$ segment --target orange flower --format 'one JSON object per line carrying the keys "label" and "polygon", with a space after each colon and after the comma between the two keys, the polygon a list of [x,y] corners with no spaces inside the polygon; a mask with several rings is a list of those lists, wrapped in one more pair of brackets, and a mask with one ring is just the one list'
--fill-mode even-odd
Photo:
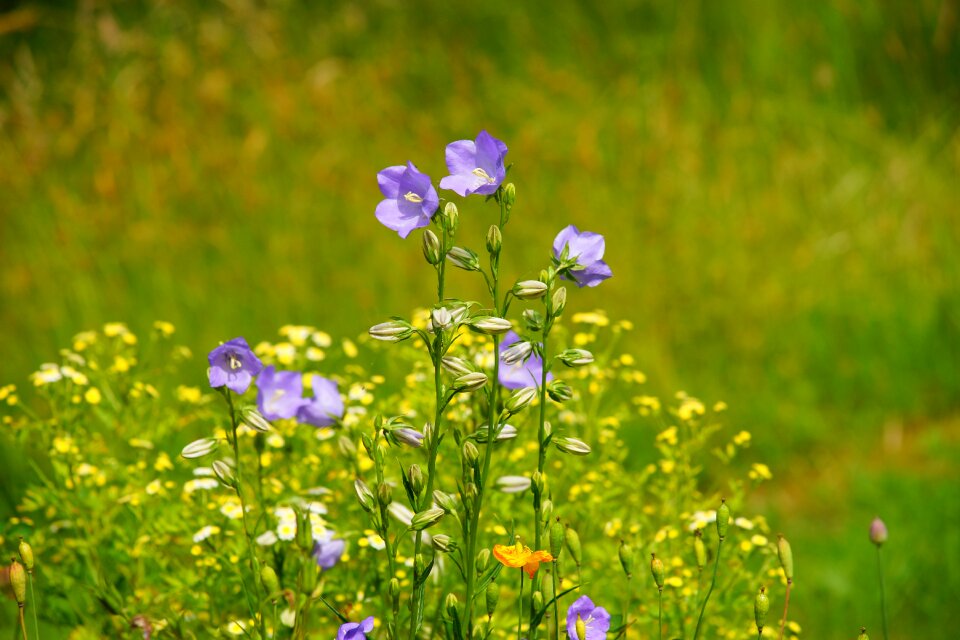
{"label": "orange flower", "polygon": [[531,551],[529,547],[522,545],[519,541],[514,545],[494,545],[493,552],[494,557],[504,565],[511,568],[522,568],[532,580],[541,562],[549,562],[553,561],[553,557],[549,552],[540,550],[536,551]]}

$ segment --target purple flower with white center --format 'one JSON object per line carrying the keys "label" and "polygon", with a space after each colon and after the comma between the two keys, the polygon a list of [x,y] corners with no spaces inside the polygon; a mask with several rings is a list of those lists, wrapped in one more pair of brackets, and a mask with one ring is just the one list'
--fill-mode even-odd
{"label": "purple flower with white center", "polygon": [[406,238],[414,229],[427,226],[439,204],[439,199],[436,191],[427,175],[420,171],[409,161],[406,166],[391,166],[377,173],[379,187],[385,198],[376,207],[376,217],[385,226],[397,232],[402,238]]}
{"label": "purple flower with white center", "polygon": [[[503,353],[521,338],[513,331],[509,331],[504,336],[499,348],[500,365],[499,372],[499,382],[505,388],[513,390],[530,387],[537,387],[541,384],[543,364],[542,358],[533,352],[525,361],[511,365],[503,361]],[[547,373],[547,382],[553,379],[552,373]]]}
{"label": "purple flower with white center", "polygon": [[[568,637],[572,640],[605,640],[607,632],[610,626],[610,614],[602,607],[597,607],[588,596],[582,596],[568,607],[566,619]],[[582,627],[578,630],[578,620],[582,623]]]}
{"label": "purple flower with white center", "polygon": [[297,418],[299,422],[321,427],[334,425],[344,414],[344,403],[338,391],[337,383],[329,379],[314,374],[312,378],[312,386],[314,393],[313,398],[307,398],[297,413]]}
{"label": "purple flower with white center", "polygon": [[451,175],[440,180],[440,188],[451,190],[464,197],[471,194],[488,195],[495,193],[506,176],[504,157],[508,150],[506,144],[492,136],[484,129],[478,135],[475,141],[462,140],[451,143],[446,147],[446,163]]}
{"label": "purple flower with white center", "polygon": [[257,381],[258,392],[257,403],[260,413],[268,420],[293,418],[304,404],[301,372],[294,371],[276,371],[273,366],[268,366],[262,372]]}
{"label": "purple flower with white center", "polygon": [[336,640],[366,640],[368,633],[372,632],[374,625],[374,617],[370,616],[359,623],[345,623],[341,625],[338,631]]}
{"label": "purple flower with white center", "polygon": [[334,567],[340,560],[345,550],[345,541],[341,539],[335,539],[331,537],[330,539],[321,541],[322,540],[315,541],[312,552],[312,556],[315,560],[320,568],[324,570],[328,570]]}
{"label": "purple flower with white center", "polygon": [[589,286],[593,287],[612,276],[612,272],[607,263],[602,260],[605,249],[605,241],[602,235],[591,232],[580,232],[575,225],[570,225],[561,231],[556,237],[553,244],[554,257],[560,264],[562,268],[562,276],[566,279],[573,279],[579,287]]}
{"label": "purple flower with white center", "polygon": [[239,337],[222,344],[209,353],[208,358],[209,365],[208,374],[209,383],[212,388],[226,387],[237,394],[243,394],[249,387],[254,377],[258,375],[263,368],[263,364],[252,351],[244,338]]}

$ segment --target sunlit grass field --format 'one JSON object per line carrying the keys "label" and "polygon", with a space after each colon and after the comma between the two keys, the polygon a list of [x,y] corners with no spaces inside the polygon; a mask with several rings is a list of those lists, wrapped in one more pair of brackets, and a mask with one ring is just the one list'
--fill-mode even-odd
{"label": "sunlit grass field", "polygon": [[[956,2],[693,2],[674,7],[649,3],[398,3],[257,3],[233,0],[221,3],[22,3],[0,14],[0,324],[5,339],[0,381],[27,386],[26,376],[81,330],[119,319],[144,332],[158,319],[170,320],[198,356],[229,335],[271,340],[282,323],[310,323],[338,336],[354,336],[433,291],[416,240],[402,241],[375,222],[376,171],[409,159],[437,180],[444,172],[442,145],[486,129],[508,142],[518,194],[505,272],[531,278],[518,265],[541,263],[558,228],[572,222],[605,234],[614,279],[576,299],[577,310],[601,308],[636,325],[625,340],[658,394],[680,389],[729,404],[731,424],[748,429],[774,474],[761,503],[772,524],[792,532],[801,578],[792,603],[808,637],[832,637],[876,607],[861,583],[874,558],[863,546],[870,517],[881,512],[891,527],[891,618],[898,637],[929,637],[958,620],[954,603],[960,595],[958,464],[960,457],[960,14]],[[17,502],[25,468],[3,465],[1,514]],[[466,232],[478,236],[492,221],[462,216]],[[199,357],[192,384],[202,384],[205,366]],[[457,286],[468,290],[477,283],[457,273]]]}

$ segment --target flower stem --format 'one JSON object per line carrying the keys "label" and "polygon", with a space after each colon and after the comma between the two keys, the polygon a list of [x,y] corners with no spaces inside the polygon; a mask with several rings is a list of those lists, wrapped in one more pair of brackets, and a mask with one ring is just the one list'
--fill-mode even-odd
{"label": "flower stem", "polygon": [[702,605],[695,630],[694,639],[695,640],[699,637],[704,614],[709,600],[716,583],[717,574],[721,556],[722,546],[724,540],[721,536],[718,543],[717,552],[712,580]]}
{"label": "flower stem", "polygon": [[784,609],[783,615],[781,621],[779,635],[779,639],[782,640],[784,632],[786,622],[787,618],[789,601],[790,593],[792,585],[792,579],[788,578],[787,583],[785,596]]}
{"label": "flower stem", "polygon": [[32,606],[35,629],[38,640],[40,637],[40,630],[37,611],[38,607],[38,602],[35,595],[34,588],[33,572],[31,569],[28,573],[28,577]]}
{"label": "flower stem", "polygon": [[883,571],[881,559],[881,549],[879,545],[877,545],[877,560],[881,607],[882,625],[884,640],[887,640],[887,618],[885,606],[884,581],[883,576]]}
{"label": "flower stem", "polygon": [[[558,576],[559,567],[558,560],[554,559],[554,570],[552,574],[554,601],[554,615],[555,619],[554,640],[559,640],[560,628],[559,605],[559,599],[557,595],[559,593]],[[624,633],[624,639],[626,636]]]}
{"label": "flower stem", "polygon": [[662,640],[662,632],[663,628],[662,621],[662,597],[663,591],[662,587],[659,588],[658,603],[658,637]]}
{"label": "flower stem", "polygon": [[523,589],[524,575],[522,567],[520,570],[520,589],[518,597],[518,619],[517,636],[517,640],[521,640],[522,617],[523,603]]}
{"label": "flower stem", "polygon": [[[28,640],[24,616],[24,605],[20,603],[18,610],[18,619],[20,628],[22,632],[23,640]],[[517,639],[519,640],[519,635]]]}

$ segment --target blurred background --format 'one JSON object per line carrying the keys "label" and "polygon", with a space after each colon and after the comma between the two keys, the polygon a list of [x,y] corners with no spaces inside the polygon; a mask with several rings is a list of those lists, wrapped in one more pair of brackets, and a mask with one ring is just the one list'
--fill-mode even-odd
{"label": "blurred background", "polygon": [[[436,180],[445,175],[443,145],[486,129],[507,142],[519,200],[506,234],[506,277],[536,276],[557,231],[568,223],[605,234],[613,280],[571,297],[571,310],[602,309],[636,324],[627,347],[647,373],[652,393],[684,390],[708,401],[727,401],[731,428],[753,431],[755,452],[775,473],[755,504],[792,540],[799,571],[791,609],[809,637],[854,637],[861,623],[879,630],[868,522],[878,513],[888,522],[888,595],[894,637],[930,637],[960,622],[960,211],[960,4],[955,0],[601,2],[324,1],[0,2],[0,382],[28,386],[27,376],[78,332],[117,319],[144,333],[157,318],[175,323],[179,340],[201,355],[223,338],[272,339],[283,323],[311,324],[345,337],[432,299],[433,286],[415,235],[405,242],[374,220],[377,170],[411,160]],[[463,235],[479,250],[493,210],[471,201],[462,207]],[[25,482],[3,467],[0,516],[9,517]],[[466,295],[480,295],[473,279],[456,275],[455,286]]]}

